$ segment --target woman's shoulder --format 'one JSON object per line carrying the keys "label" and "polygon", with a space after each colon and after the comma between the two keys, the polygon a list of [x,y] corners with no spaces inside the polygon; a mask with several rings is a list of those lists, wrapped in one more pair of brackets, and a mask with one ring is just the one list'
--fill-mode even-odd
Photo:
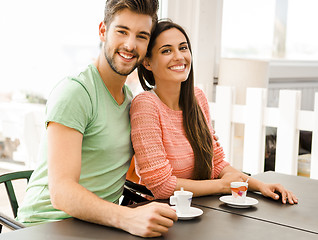
{"label": "woman's shoulder", "polygon": [[133,113],[143,111],[141,112],[147,111],[148,113],[151,112],[155,112],[159,111],[160,105],[158,101],[158,97],[153,93],[149,91],[145,91],[141,93],[140,93],[134,97],[131,104],[131,108],[130,112]]}
{"label": "woman's shoulder", "polygon": [[197,102],[206,102],[207,100],[205,93],[200,88],[196,87],[195,86],[194,91],[195,95],[197,100],[199,101]]}
{"label": "woman's shoulder", "polygon": [[154,102],[155,99],[156,101],[157,96],[150,91],[146,91],[142,92],[135,96],[133,100],[132,99],[132,103],[147,102]]}

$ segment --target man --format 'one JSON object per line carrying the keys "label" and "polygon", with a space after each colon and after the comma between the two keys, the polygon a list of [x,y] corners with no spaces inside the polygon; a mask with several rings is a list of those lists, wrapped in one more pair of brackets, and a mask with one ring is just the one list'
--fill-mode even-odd
{"label": "man", "polygon": [[83,220],[114,227],[120,228],[132,234],[145,237],[151,237],[160,236],[169,229],[177,219],[176,213],[166,204],[154,203],[135,208],[130,208],[117,205],[119,198],[122,194],[126,174],[132,155],[132,149],[130,139],[129,107],[132,95],[129,89],[124,85],[126,78],[141,62],[145,56],[152,29],[157,21],[158,0],[108,0],[106,4],[104,21],[99,25],[99,36],[103,44],[101,52],[97,60],[76,77],[63,79],[53,90],[48,100],[46,122],[47,129],[45,140],[41,146],[41,155],[40,162],[31,179],[23,205],[20,207],[17,219],[27,225],[63,219],[72,216]]}

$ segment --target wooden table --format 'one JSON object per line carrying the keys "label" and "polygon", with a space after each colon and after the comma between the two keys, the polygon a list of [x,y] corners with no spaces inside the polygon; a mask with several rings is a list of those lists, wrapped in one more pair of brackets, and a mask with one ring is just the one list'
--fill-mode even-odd
{"label": "wooden table", "polygon": [[[219,239],[241,239],[244,234],[243,240],[250,240],[287,239],[291,240],[296,239],[307,239],[305,240],[317,239],[318,235],[283,226],[238,215],[206,208],[200,208],[205,212],[202,216],[192,220],[184,221],[178,220],[165,236],[156,239],[179,240],[195,239],[196,240]],[[121,240],[142,239],[117,229],[98,225],[71,218],[59,222],[49,223],[31,227],[16,231],[0,235],[0,239],[11,240],[23,239],[24,240],[63,240],[86,239]]]}
{"label": "wooden table", "polygon": [[[228,207],[218,200],[219,196],[211,196],[193,199],[193,205],[202,209],[204,213],[200,217],[190,220],[184,221],[180,220],[162,237],[155,239],[180,240],[194,239],[196,240],[219,239],[235,239],[254,240],[283,239],[294,240],[304,239],[309,240],[314,239],[318,239],[317,227],[318,223],[317,219],[318,215],[313,201],[317,198],[317,181],[301,177],[290,176],[269,172],[255,176],[255,178],[260,179],[266,182],[280,182],[293,191],[299,196],[299,204],[294,206],[290,205],[283,205],[278,202],[264,197],[258,194],[249,193],[249,195],[258,199],[260,203],[253,207],[246,209],[238,209]],[[71,218],[61,221],[39,225],[0,235],[0,239],[11,240],[21,239],[26,240],[62,240],[85,239],[103,240],[112,239],[121,240],[140,239],[121,230],[94,224]]]}
{"label": "wooden table", "polygon": [[253,176],[253,177],[267,183],[280,183],[295,194],[299,200],[299,204],[291,205],[287,204],[285,205],[281,203],[281,200],[276,201],[256,193],[248,192],[248,196],[258,199],[259,203],[251,208],[241,209],[229,207],[221,202],[219,199],[220,196],[212,196],[196,198],[193,199],[193,204],[210,208],[240,215],[289,227],[318,234],[318,210],[317,206],[318,194],[318,180],[309,179],[304,177],[281,174],[273,172],[267,172]]}

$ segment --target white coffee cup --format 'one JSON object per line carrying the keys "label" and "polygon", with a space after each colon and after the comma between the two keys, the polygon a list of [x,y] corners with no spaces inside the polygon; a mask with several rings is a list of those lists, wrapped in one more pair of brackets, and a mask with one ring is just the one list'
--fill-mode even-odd
{"label": "white coffee cup", "polygon": [[184,214],[189,212],[191,204],[193,193],[189,191],[184,191],[182,187],[180,191],[175,191],[173,196],[170,197],[170,203],[171,205],[175,205],[177,213]]}
{"label": "white coffee cup", "polygon": [[248,187],[248,183],[246,182],[232,182],[231,185],[232,198],[233,202],[238,203],[245,203],[246,199],[246,196]]}

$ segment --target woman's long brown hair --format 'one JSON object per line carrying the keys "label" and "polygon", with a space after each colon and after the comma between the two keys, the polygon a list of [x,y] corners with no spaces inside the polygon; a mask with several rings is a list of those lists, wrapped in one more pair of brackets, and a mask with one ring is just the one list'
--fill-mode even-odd
{"label": "woman's long brown hair", "polygon": [[[202,111],[196,100],[194,90],[194,80],[193,67],[191,67],[187,80],[181,83],[181,89],[179,101],[179,105],[183,114],[183,126],[188,140],[193,150],[195,159],[194,168],[192,179],[197,180],[211,179],[213,150],[212,137],[206,121]],[[160,21],[156,26],[149,43],[146,57],[151,58],[151,53],[156,41],[157,37],[163,32],[170,29],[175,28],[182,32],[186,39],[191,53],[192,55],[190,41],[184,29],[180,26],[168,20]],[[148,70],[141,64],[138,68],[138,74],[140,82],[144,90],[149,91],[155,86],[155,80],[152,72]]]}

